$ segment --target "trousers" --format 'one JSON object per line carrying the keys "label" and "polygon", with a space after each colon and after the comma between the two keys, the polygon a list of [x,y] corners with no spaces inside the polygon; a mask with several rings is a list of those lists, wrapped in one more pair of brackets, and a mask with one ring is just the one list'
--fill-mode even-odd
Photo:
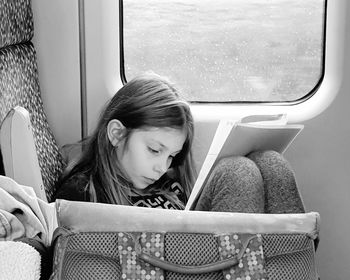
{"label": "trousers", "polygon": [[273,151],[258,151],[245,156],[238,156],[225,158],[219,161],[212,171],[199,199],[195,209],[202,211],[237,212],[250,213],[305,213],[304,205],[296,183],[295,175],[289,163],[280,153]]}

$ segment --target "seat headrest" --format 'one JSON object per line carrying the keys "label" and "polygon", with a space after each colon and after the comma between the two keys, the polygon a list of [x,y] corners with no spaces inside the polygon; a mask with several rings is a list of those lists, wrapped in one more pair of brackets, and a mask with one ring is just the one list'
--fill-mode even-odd
{"label": "seat headrest", "polygon": [[11,45],[19,43],[28,41],[32,38],[34,33],[33,20],[33,15],[31,7],[31,0],[0,0],[0,48]]}

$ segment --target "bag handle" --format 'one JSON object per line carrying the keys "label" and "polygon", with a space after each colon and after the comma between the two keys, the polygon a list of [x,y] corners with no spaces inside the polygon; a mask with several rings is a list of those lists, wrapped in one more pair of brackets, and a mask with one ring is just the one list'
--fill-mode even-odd
{"label": "bag handle", "polygon": [[238,264],[240,259],[242,258],[251,240],[255,238],[255,236],[251,236],[245,240],[241,249],[239,253],[232,257],[225,260],[221,260],[210,264],[201,265],[197,266],[188,266],[175,264],[165,261],[142,252],[140,243],[139,238],[135,238],[135,250],[137,257],[147,263],[164,270],[172,272],[188,274],[198,274],[214,272],[227,269]]}

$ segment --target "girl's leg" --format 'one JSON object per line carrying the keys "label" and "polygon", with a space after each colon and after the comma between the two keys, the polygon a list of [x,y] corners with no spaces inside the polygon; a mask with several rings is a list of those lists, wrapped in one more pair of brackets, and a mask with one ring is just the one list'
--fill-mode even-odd
{"label": "girl's leg", "polygon": [[230,157],[222,160],[214,167],[200,197],[195,210],[211,211],[230,212],[263,213],[264,211],[264,193],[263,180],[259,170],[255,163],[251,160],[245,157]]}
{"label": "girl's leg", "polygon": [[290,165],[282,155],[274,151],[261,151],[252,153],[248,156],[258,167],[262,176],[264,184],[265,200],[265,213],[304,213],[305,211],[303,203],[299,192],[297,186],[293,170],[292,170]]}

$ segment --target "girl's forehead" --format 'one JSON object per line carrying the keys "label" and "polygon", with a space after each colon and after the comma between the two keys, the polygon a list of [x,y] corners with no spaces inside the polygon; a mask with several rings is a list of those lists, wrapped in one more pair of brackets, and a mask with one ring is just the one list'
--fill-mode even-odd
{"label": "girl's forehead", "polygon": [[141,138],[148,141],[152,141],[157,143],[162,146],[170,150],[181,150],[184,143],[186,139],[186,133],[184,129],[173,128],[169,127],[160,127],[162,128],[154,127],[144,127],[146,128],[139,129],[134,132]]}

